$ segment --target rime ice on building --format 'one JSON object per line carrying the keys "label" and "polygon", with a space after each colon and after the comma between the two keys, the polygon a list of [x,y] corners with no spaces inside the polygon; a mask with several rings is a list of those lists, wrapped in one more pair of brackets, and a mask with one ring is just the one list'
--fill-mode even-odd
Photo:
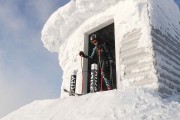
{"label": "rime ice on building", "polygon": [[[89,69],[87,60],[83,59],[83,71],[81,68],[81,60],[78,54],[82,49],[87,54],[91,47],[89,44],[89,35],[93,33],[98,33],[113,46],[113,54],[115,61],[116,68],[114,70],[116,89],[121,89],[122,87],[141,86],[150,85],[154,89],[158,89],[162,96],[166,96],[174,94],[179,95],[180,93],[180,19],[180,12],[173,0],[120,0],[71,0],[68,4],[56,11],[50,18],[46,24],[42,32],[42,39],[46,48],[53,52],[57,52],[59,55],[60,65],[64,72],[63,75],[62,89],[69,88],[70,74],[72,70],[77,70],[77,84],[76,92],[80,94],[82,87],[82,71],[84,75],[84,80],[85,92],[88,92],[88,71]],[[62,97],[67,95],[62,92]]]}

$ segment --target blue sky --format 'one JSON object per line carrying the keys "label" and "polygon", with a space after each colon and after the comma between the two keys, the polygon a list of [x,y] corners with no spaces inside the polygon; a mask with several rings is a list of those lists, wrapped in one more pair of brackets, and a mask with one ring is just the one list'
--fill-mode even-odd
{"label": "blue sky", "polygon": [[[31,102],[38,99],[47,99],[58,98],[60,93],[60,85],[62,72],[58,64],[58,59],[57,54],[51,53],[44,48],[42,43],[40,39],[41,37],[41,31],[45,23],[51,14],[61,6],[65,4],[71,0],[1,0],[0,3],[0,118],[10,112],[17,109],[21,106]],[[180,0],[175,1],[180,5]]]}
{"label": "blue sky", "polygon": [[174,0],[178,5],[180,8],[180,0]]}
{"label": "blue sky", "polygon": [[41,41],[41,31],[45,23],[51,14],[61,6],[70,1],[68,0],[1,0],[0,3],[0,66],[0,118],[10,112],[18,108],[23,105],[31,102],[38,99],[45,99],[58,98],[60,93],[60,84],[62,72],[58,64],[58,56],[54,53],[50,53],[47,49],[43,47],[43,43]]}

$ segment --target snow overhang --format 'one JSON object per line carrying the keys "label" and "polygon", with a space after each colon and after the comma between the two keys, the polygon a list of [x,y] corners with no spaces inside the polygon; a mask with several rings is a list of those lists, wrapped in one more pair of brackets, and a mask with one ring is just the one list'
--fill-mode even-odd
{"label": "snow overhang", "polygon": [[71,34],[83,23],[89,18],[101,12],[110,7],[111,7],[120,1],[124,1],[122,0],[102,0],[104,1],[96,0],[72,0],[69,3],[64,6],[60,8],[55,12],[51,15],[44,27],[42,31],[42,36],[41,38],[44,45],[49,51],[54,52],[59,52],[59,49],[62,44],[63,44],[70,34]]}

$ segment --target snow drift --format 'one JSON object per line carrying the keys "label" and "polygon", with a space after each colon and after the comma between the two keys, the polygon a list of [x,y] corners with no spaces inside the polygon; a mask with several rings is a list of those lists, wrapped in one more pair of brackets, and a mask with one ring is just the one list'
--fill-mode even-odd
{"label": "snow drift", "polygon": [[105,92],[100,92],[92,94],[88,94],[80,97],[76,96],[77,97],[71,97],[53,100],[49,100],[35,101],[32,103],[23,107],[7,116],[0,120],[153,120],[151,119],[158,120],[179,120],[180,116],[179,112],[180,110],[180,104],[175,100],[179,100],[172,97],[173,101],[169,100],[164,100],[158,96],[157,91],[154,91],[150,88],[130,88],[123,90],[116,90]]}

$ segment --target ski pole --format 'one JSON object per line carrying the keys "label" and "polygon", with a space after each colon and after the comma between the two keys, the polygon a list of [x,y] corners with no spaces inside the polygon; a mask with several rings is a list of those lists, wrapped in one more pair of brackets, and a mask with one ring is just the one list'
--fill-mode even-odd
{"label": "ski pole", "polygon": [[101,70],[100,74],[101,72],[101,91],[103,91],[103,80],[102,71],[102,67],[100,70]]}
{"label": "ski pole", "polygon": [[84,78],[83,69],[82,56],[81,57],[81,63],[82,75],[82,94],[84,94]]}
{"label": "ski pole", "polygon": [[112,88],[114,89],[114,83],[112,73],[113,72],[112,69],[112,63],[110,61],[110,80],[112,84]]}
{"label": "ski pole", "polygon": [[102,51],[98,50],[99,58],[100,71],[101,76],[101,80],[100,85],[101,83],[100,87],[100,91],[104,90],[103,89],[103,78],[102,73],[101,60],[101,56],[100,58],[101,54],[100,52]]}

